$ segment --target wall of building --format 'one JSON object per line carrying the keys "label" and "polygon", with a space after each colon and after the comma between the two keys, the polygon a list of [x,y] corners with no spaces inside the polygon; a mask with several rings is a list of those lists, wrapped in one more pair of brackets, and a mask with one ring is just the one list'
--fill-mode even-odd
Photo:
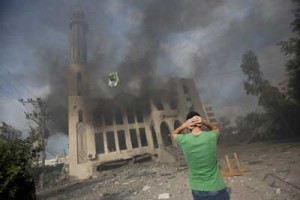
{"label": "wall of building", "polygon": [[[84,14],[80,11],[75,12],[70,26],[71,32],[71,46],[70,65],[68,75],[69,95],[68,99],[69,129],[69,174],[71,178],[78,179],[85,179],[90,177],[97,166],[103,163],[116,160],[132,158],[134,156],[147,153],[152,154],[157,154],[158,150],[172,145],[177,147],[176,143],[170,135],[171,131],[185,121],[185,117],[188,112],[192,110],[196,110],[206,118],[206,114],[203,109],[195,84],[191,79],[183,79],[175,78],[171,79],[161,91],[149,98],[149,104],[146,104],[138,109],[136,105],[130,108],[125,106],[113,105],[108,106],[97,100],[89,98],[89,79],[87,70],[86,45],[86,24],[84,20]],[[99,103],[99,113],[96,106],[93,106]],[[115,102],[111,98],[109,102]]]}

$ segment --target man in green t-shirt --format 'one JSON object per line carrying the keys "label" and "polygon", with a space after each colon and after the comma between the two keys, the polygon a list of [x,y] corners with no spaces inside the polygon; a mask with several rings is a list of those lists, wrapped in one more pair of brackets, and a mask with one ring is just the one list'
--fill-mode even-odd
{"label": "man in green t-shirt", "polygon": [[[229,200],[230,198],[222,176],[221,175],[217,159],[217,140],[219,133],[219,129],[217,125],[212,124],[207,121],[202,119],[199,113],[193,111],[188,114],[186,118],[186,122],[172,132],[171,134],[174,138],[182,150],[186,161],[188,166],[189,178],[189,182],[194,200],[210,199],[213,200]],[[190,129],[190,133],[186,134],[181,134],[184,129]],[[210,131],[201,130],[204,124]]]}

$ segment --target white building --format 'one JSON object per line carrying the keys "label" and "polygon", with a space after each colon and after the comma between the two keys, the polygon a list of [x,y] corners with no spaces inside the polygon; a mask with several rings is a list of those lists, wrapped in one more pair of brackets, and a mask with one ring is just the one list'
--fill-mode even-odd
{"label": "white building", "polygon": [[4,122],[0,122],[0,138],[7,141],[10,140],[15,140],[20,138],[22,134],[22,132],[14,128],[10,125],[9,125]]}

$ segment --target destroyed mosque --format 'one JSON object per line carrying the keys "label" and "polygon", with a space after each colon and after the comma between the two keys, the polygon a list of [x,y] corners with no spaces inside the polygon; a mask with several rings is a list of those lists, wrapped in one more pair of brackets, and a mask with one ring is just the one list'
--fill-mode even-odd
{"label": "destroyed mosque", "polygon": [[87,67],[87,44],[86,40],[87,28],[83,11],[76,11],[73,15],[70,27],[70,65],[68,69],[68,108],[69,152],[69,174],[71,179],[85,179],[90,177],[97,168],[101,164],[113,161],[130,159],[136,156],[145,154],[156,155],[154,154],[162,155],[158,152],[164,152],[166,147],[171,146],[177,146],[176,142],[170,137],[169,133],[184,122],[186,114],[191,110],[197,111],[205,118],[209,119],[197,92],[197,89],[192,79],[173,78],[159,91],[159,95],[144,97],[132,97],[131,104],[122,103],[119,98],[110,99],[106,98],[96,99],[89,96],[89,81]]}

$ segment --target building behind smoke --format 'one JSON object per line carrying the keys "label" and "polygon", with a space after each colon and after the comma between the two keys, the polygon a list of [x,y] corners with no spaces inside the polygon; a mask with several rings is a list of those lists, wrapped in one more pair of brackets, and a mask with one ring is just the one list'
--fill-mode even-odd
{"label": "building behind smoke", "polygon": [[78,179],[84,179],[90,177],[99,165],[107,162],[124,159],[129,159],[135,156],[145,154],[158,154],[158,151],[164,151],[165,147],[170,146],[176,146],[176,142],[170,137],[169,133],[184,122],[186,114],[192,110],[198,111],[202,116],[207,117],[197,92],[197,88],[191,79],[175,78],[170,79],[164,86],[151,94],[137,97],[129,94],[123,93],[117,97],[109,99],[105,98],[91,98],[89,92],[89,81],[87,67],[87,48],[86,41],[87,25],[85,21],[85,17],[83,11],[78,11],[74,13],[70,26],[71,44],[70,65],[68,75],[68,113],[69,135],[69,174],[71,178]]}
{"label": "building behind smoke", "polygon": [[7,141],[12,140],[20,139],[22,135],[22,132],[18,130],[4,122],[0,122],[0,139],[5,140]]}
{"label": "building behind smoke", "polygon": [[[55,158],[47,159],[45,161],[45,165],[48,166],[56,166],[60,164],[64,164],[68,163],[68,155],[64,154],[59,155],[55,156]],[[42,163],[41,159],[39,162],[39,165],[43,164]]]}
{"label": "building behind smoke", "polygon": [[218,123],[214,112],[213,109],[212,105],[208,104],[203,104],[202,107],[203,105],[203,109],[205,113],[205,115],[210,122],[216,124]]}

